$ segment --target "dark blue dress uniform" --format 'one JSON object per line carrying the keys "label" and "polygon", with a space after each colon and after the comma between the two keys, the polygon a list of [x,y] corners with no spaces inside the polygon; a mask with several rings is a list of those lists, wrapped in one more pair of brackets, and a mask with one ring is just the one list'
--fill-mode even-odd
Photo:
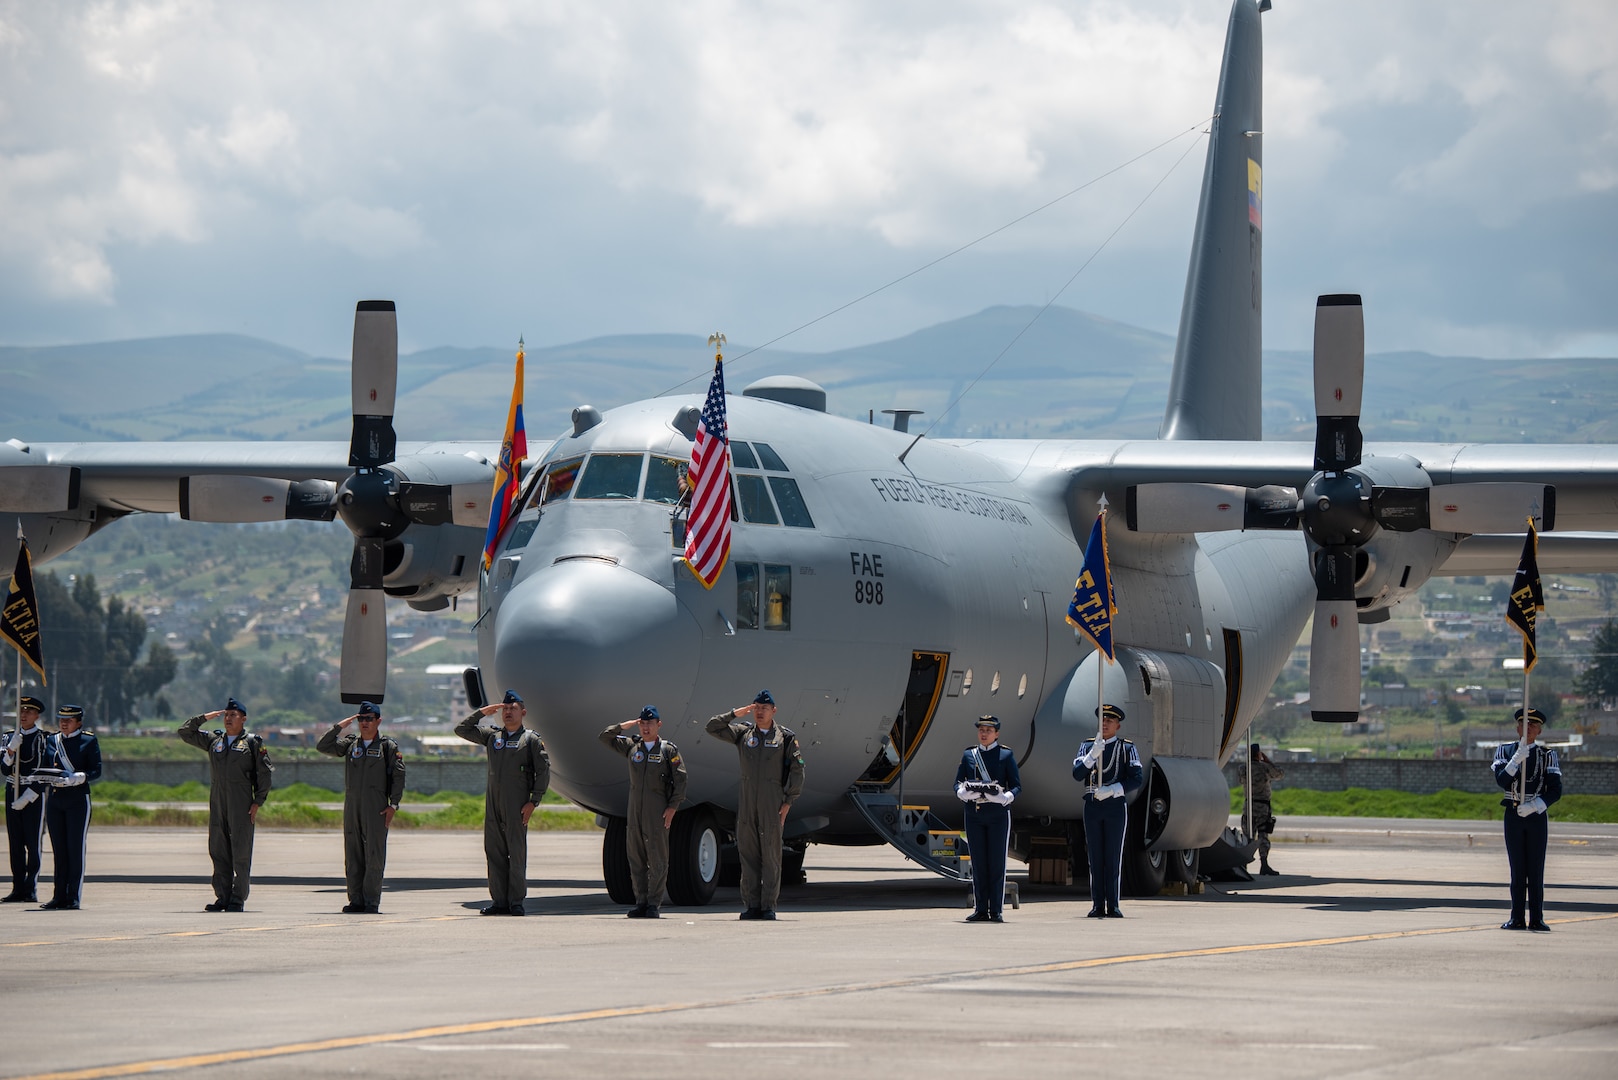
{"label": "dark blue dress uniform", "polygon": [[[81,729],[70,735],[58,733],[47,741],[47,767],[63,770],[64,782],[54,785],[47,798],[44,815],[53,850],[54,864],[53,898],[42,907],[55,910],[75,910],[79,908],[85,868],[85,849],[91,814],[90,784],[99,779],[102,773],[101,751],[94,735]],[[82,709],[76,706],[62,706],[58,716],[82,717]]]}
{"label": "dark blue dress uniform", "polygon": [[[24,776],[34,773],[44,764],[48,735],[36,726],[22,731],[17,743],[16,753],[6,752],[0,760],[5,769],[5,819],[9,846],[12,889],[0,902],[31,902],[35,900],[44,832],[44,804],[50,789],[46,784],[22,782],[20,790],[13,790],[13,767]],[[11,745],[13,733],[8,731],[4,737],[6,745]]]}
{"label": "dark blue dress uniform", "polygon": [[[1002,921],[1011,819],[1009,805],[1020,792],[1020,777],[1014,753],[996,741],[987,748],[975,746],[964,752],[956,773],[956,794],[966,803],[964,829],[972,866],[974,912],[968,921]],[[1000,795],[985,795],[969,790],[965,784],[998,784]]]}
{"label": "dark blue dress uniform", "polygon": [[1120,916],[1121,868],[1127,818],[1127,796],[1143,786],[1144,774],[1134,743],[1116,736],[1104,741],[1100,754],[1091,766],[1084,765],[1081,760],[1090,754],[1096,740],[1090,739],[1082,743],[1072,771],[1074,779],[1085,783],[1084,806],[1084,823],[1092,902],[1091,917]]}
{"label": "dark blue dress uniform", "polygon": [[[1562,795],[1562,777],[1556,752],[1537,743],[1528,745],[1526,755],[1513,765],[1520,743],[1515,741],[1498,747],[1492,763],[1492,770],[1497,784],[1508,793],[1501,801],[1504,808],[1504,836],[1510,871],[1511,914],[1503,929],[1549,930],[1543,919],[1544,870],[1548,841],[1548,815],[1545,809]],[[1519,776],[1522,781],[1522,803],[1518,799]]]}

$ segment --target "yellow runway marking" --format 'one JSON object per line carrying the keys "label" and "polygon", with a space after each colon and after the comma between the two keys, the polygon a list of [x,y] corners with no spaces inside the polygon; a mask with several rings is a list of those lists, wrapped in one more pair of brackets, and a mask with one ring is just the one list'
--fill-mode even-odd
{"label": "yellow runway marking", "polygon": [[[292,1043],[275,1046],[215,1052],[21,1076],[12,1080],[98,1080],[428,1039],[621,1018],[733,1007],[754,1004],[907,988],[969,980],[1082,970],[1136,963],[1318,947],[1493,930],[1494,924],[1484,924],[1382,932],[1358,935],[1133,954],[972,971],[922,975],[885,980],[755,994],[720,1000],[675,1002],[634,1007],[607,1008],[552,1015],[461,1023]],[[1618,913],[1548,920],[1560,924],[1616,919]]]}

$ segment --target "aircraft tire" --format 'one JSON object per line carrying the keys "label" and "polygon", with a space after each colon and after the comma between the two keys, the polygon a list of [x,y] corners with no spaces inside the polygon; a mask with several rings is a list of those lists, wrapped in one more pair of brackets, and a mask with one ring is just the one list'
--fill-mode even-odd
{"label": "aircraft tire", "polygon": [[629,868],[627,849],[627,819],[609,815],[604,834],[602,853],[602,861],[604,882],[610,899],[617,904],[630,905],[635,903],[634,890]]}
{"label": "aircraft tire", "polygon": [[723,840],[716,818],[708,807],[701,806],[677,812],[672,826],[670,838],[668,891],[672,903],[682,906],[702,906],[711,902],[719,882],[721,858],[720,851]]}
{"label": "aircraft tire", "polygon": [[1168,880],[1189,885],[1195,884],[1199,878],[1201,853],[1200,849],[1185,850],[1167,852],[1167,876]]}
{"label": "aircraft tire", "polygon": [[1171,853],[1160,850],[1146,851],[1144,835],[1144,814],[1131,813],[1126,831],[1122,863],[1121,891],[1125,895],[1133,897],[1157,896],[1164,885]]}

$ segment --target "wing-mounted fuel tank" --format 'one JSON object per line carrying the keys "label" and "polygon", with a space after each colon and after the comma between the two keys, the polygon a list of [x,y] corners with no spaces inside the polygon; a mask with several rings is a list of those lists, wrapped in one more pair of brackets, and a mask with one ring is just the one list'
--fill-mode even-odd
{"label": "wing-mounted fuel tank", "polygon": [[1036,716],[1033,748],[1020,767],[1024,793],[1017,803],[1021,814],[1072,819],[1083,817],[1082,786],[1072,778],[1072,763],[1081,742],[1097,733],[1097,664],[1101,665],[1102,691],[1106,701],[1121,706],[1126,717],[1121,734],[1135,744],[1149,780],[1131,804],[1130,813],[1149,813],[1146,830],[1148,846],[1178,850],[1200,848],[1216,840],[1229,816],[1229,793],[1216,759],[1224,724],[1226,689],[1224,673],[1213,663],[1183,654],[1120,646],[1115,665],[1092,652],[1055,686]]}

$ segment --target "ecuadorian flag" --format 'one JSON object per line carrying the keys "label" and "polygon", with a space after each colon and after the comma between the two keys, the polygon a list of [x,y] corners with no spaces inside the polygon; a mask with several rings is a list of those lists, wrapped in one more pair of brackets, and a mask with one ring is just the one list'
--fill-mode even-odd
{"label": "ecuadorian flag", "polygon": [[508,522],[515,512],[521,463],[526,457],[527,450],[523,411],[524,373],[524,349],[521,340],[516,355],[515,378],[504,436],[496,469],[482,564],[485,571],[491,567],[495,550]]}

